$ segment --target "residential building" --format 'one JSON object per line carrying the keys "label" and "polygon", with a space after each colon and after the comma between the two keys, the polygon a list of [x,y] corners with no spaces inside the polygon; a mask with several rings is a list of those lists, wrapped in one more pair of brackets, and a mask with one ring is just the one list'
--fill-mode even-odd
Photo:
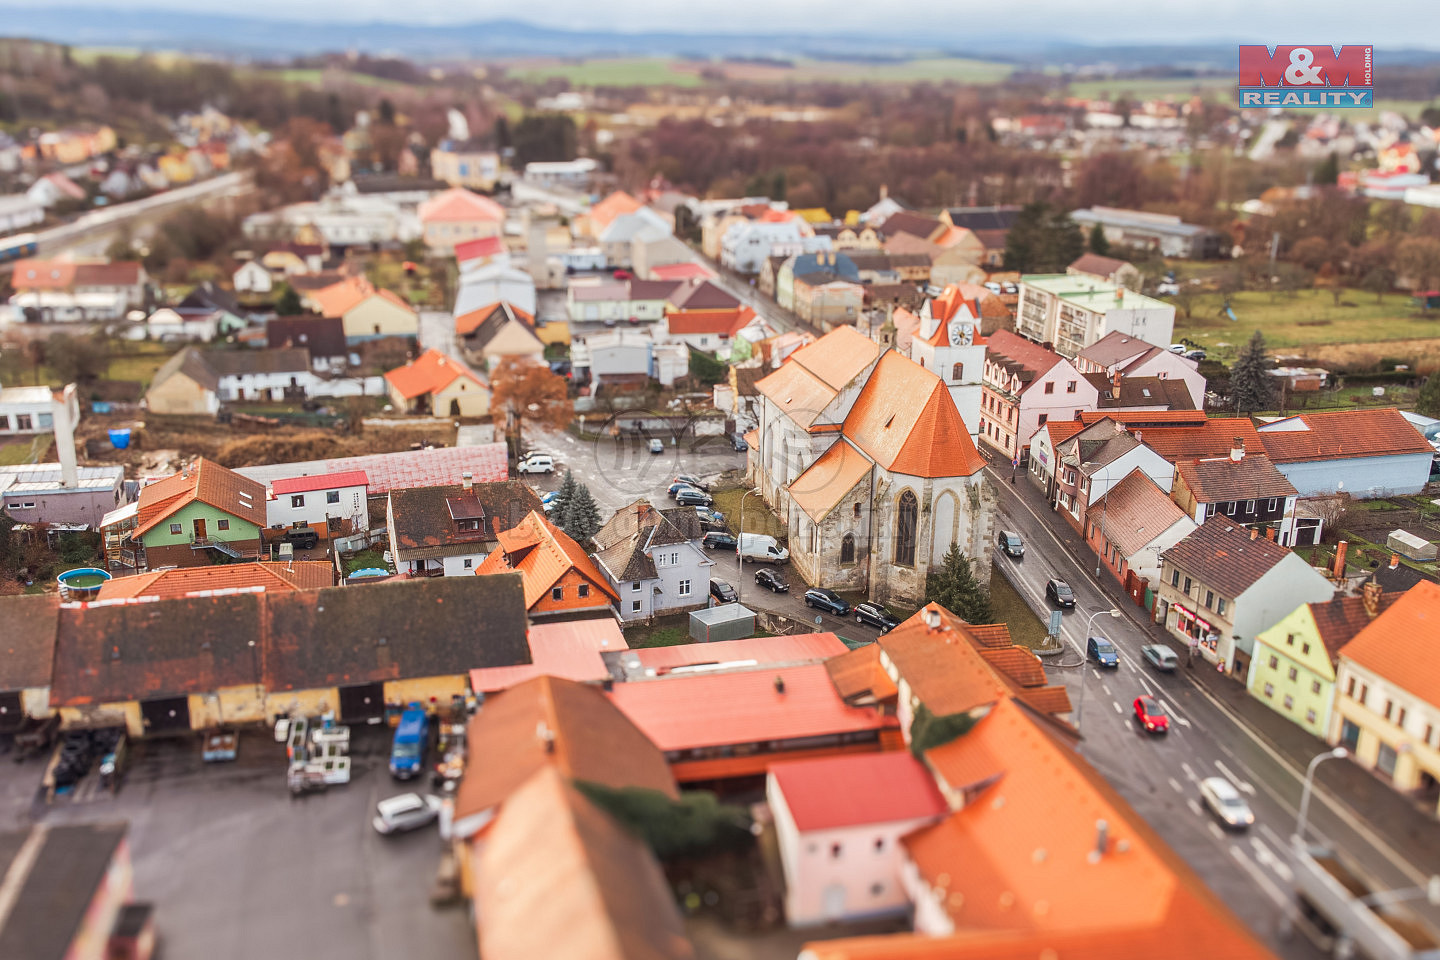
{"label": "residential building", "polygon": [[951,224],[910,211],[898,210],[885,219],[879,226],[879,231],[888,241],[896,235],[901,233],[908,234],[920,239],[934,242],[934,238],[944,233]]}
{"label": "residential building", "polygon": [[1074,359],[1075,366],[1084,374],[1103,374],[1112,379],[1117,373],[1125,377],[1154,377],[1184,382],[1191,401],[1191,409],[1204,410],[1206,379],[1198,372],[1197,363],[1171,351],[1164,345],[1155,345],[1118,331],[1112,331],[1078,353]]}
{"label": "residential building", "polygon": [[467,475],[461,483],[389,490],[386,511],[390,550],[397,571],[412,577],[452,577],[473,575],[496,547],[500,534],[519,525],[530,511],[540,509],[539,498],[529,486],[519,481],[475,482]]}
{"label": "residential building", "polygon": [[530,625],[527,635],[531,663],[510,666],[479,668],[470,672],[470,687],[473,692],[489,696],[538,677],[546,676],[583,683],[598,684],[611,677],[606,657],[612,654],[623,655],[630,652],[618,622],[612,618],[591,618],[580,620],[544,622]]}
{"label": "residential building", "polygon": [[[134,261],[82,261],[25,259],[15,262],[11,282],[17,293],[50,296],[63,296],[108,298],[125,309],[145,307],[148,278],[142,264]],[[35,302],[42,306],[53,301],[43,299]]]}
{"label": "residential building", "polygon": [[455,244],[454,255],[459,269],[462,273],[493,263],[507,266],[511,265],[511,256],[502,236],[488,236]]}
{"label": "residential building", "polygon": [[431,175],[455,188],[465,188],[490,192],[496,187],[500,174],[501,159],[497,152],[476,141],[464,141],[444,140],[430,152]]}
{"label": "residential building", "polygon": [[1388,779],[1392,787],[1434,807],[1440,799],[1440,687],[1431,650],[1435,635],[1436,612],[1440,609],[1440,585],[1422,580],[1369,622],[1339,652],[1333,709],[1326,735],[1327,742],[1345,746],[1356,763]]}
{"label": "residential building", "polygon": [[532,316],[536,315],[537,303],[535,279],[526,271],[510,265],[504,259],[496,261],[473,268],[461,274],[460,284],[452,310],[453,316],[460,317],[493,303],[505,302]]}
{"label": "residential building", "polygon": [[262,254],[261,263],[276,279],[287,279],[294,276],[314,274],[323,271],[326,255],[326,243],[303,243],[288,241],[275,244]]}
{"label": "residential building", "polygon": [[405,412],[449,416],[482,417],[489,413],[491,392],[463,363],[432,348],[404,366],[387,372],[385,378],[391,402],[396,408]]}
{"label": "residential building", "polygon": [[6,235],[19,232],[30,226],[42,223],[45,218],[45,212],[42,206],[24,194],[13,194],[11,195],[0,195],[0,232]]}
{"label": "residential building", "polygon": [[518,524],[497,533],[497,548],[475,570],[481,576],[518,570],[523,577],[527,611],[532,619],[552,618],[601,617],[616,615],[620,601],[618,593],[594,562],[574,540],[546,519],[542,509],[536,506]]}
{"label": "residential building", "polygon": [[124,335],[131,339],[148,339],[162,343],[188,342],[193,343],[203,343],[215,340],[220,333],[220,323],[224,314],[217,311],[203,310],[181,310],[169,307],[161,307],[150,314],[143,322],[127,328]]}
{"label": "residential building", "polygon": [[30,199],[48,209],[63,201],[87,206],[88,197],[85,190],[62,173],[56,172],[38,177],[26,191],[25,195]]}
{"label": "residential building", "polygon": [[748,470],[767,502],[787,522],[791,560],[809,583],[844,590],[860,590],[879,601],[918,602],[924,594],[926,577],[954,543],[970,557],[988,556],[995,503],[983,475],[983,464],[945,384],[934,373],[892,351],[884,350],[851,327],[839,327],[809,346],[794,352],[776,371],[755,384],[763,399],[757,443],[750,446]]}
{"label": "residential building", "polygon": [[362,471],[368,477],[370,498],[383,498],[393,489],[441,486],[455,483],[467,472],[476,483],[499,482],[508,479],[509,464],[506,446],[502,441],[461,447],[433,447],[414,450],[239,468],[236,472],[267,485],[276,481],[305,475]]}
{"label": "residential building", "polygon": [[899,348],[897,339],[897,350],[927,369],[934,371],[946,385],[973,442],[979,438],[987,342],[976,314],[962,296],[958,287],[948,287],[940,296],[926,299],[916,314],[898,309],[891,315],[897,329],[903,325],[912,331],[907,351]]}
{"label": "residential building", "polygon": [[543,185],[583,188],[588,185],[592,177],[599,168],[599,162],[589,157],[566,161],[531,162],[526,164],[523,173],[523,178],[528,181]]}
{"label": "residential building", "polygon": [[1135,468],[1090,506],[1085,541],[1133,598],[1144,604],[1144,590],[1161,581],[1160,555],[1196,529],[1197,525],[1143,469]]}
{"label": "residential building", "polygon": [[577,235],[598,239],[605,230],[618,217],[634,213],[644,207],[643,202],[624,191],[613,191],[582,214],[574,229]]}
{"label": "residential building", "polygon": [[417,210],[427,248],[436,255],[453,255],[456,245],[472,239],[502,235],[506,215],[504,208],[491,199],[461,188],[454,188],[432,197],[420,205]]}
{"label": "residential building", "polygon": [[1134,470],[1139,470],[1164,490],[1173,485],[1175,470],[1171,464],[1112,421],[1099,421],[1057,445],[1053,504],[1076,531],[1088,536],[1087,528],[1097,523],[1093,507],[1111,488]]}
{"label": "residential building", "polygon": [[170,598],[210,595],[217,591],[248,591],[283,592],[318,589],[335,586],[335,568],[332,562],[316,560],[292,560],[283,562],[257,561],[198,567],[174,568],[115,578],[102,584],[97,600],[101,601],[140,598]]}
{"label": "residential building", "polygon": [[202,457],[179,473],[142,486],[137,503],[137,526],[128,538],[143,547],[146,568],[207,565],[214,560],[211,550],[230,559],[253,558],[261,554],[261,530],[266,526],[264,486]]}
{"label": "residential building", "polygon": [[[774,298],[782,309],[797,312],[795,282],[802,277],[821,275],[828,279],[835,279],[857,284],[861,282],[860,270],[851,254],[828,250],[813,253],[797,254],[782,258],[772,256],[767,258],[762,270],[768,269],[774,273]],[[774,265],[778,259],[779,267]]]}
{"label": "residential building", "polygon": [[683,343],[656,342],[651,331],[621,329],[587,336],[585,340],[572,345],[571,358],[575,379],[582,381],[588,378],[594,389],[619,386],[640,387],[653,379],[663,386],[672,386],[676,380],[688,375],[689,348]]}
{"label": "residential building", "polygon": [[1150,298],[1121,286],[1087,277],[1060,275],[1026,275],[1021,278],[1015,331],[1038,342],[1053,344],[1055,351],[1067,358],[1075,358],[1079,352],[1115,331],[1157,346],[1168,346],[1173,334],[1175,305]]}
{"label": "residential building", "polygon": [[1073,420],[1081,410],[1094,410],[1098,402],[1098,390],[1069,361],[1056,352],[1008,331],[1002,330],[987,337],[979,427],[980,441],[1021,465],[1026,465],[1027,443],[1037,430],[1051,420]]}
{"label": "residential building", "polygon": [[813,229],[802,219],[780,211],[771,211],[759,220],[742,219],[725,230],[718,259],[723,266],[736,272],[749,275],[757,274],[767,257],[778,255],[793,255],[830,249],[830,238],[815,236]]}
{"label": "residential building", "polygon": [[186,347],[170,357],[155,373],[145,396],[146,407],[152,412],[158,414],[186,416],[213,416],[220,408],[219,375],[206,361],[202,352],[194,348]]}
{"label": "residential building", "polygon": [[1098,223],[1111,247],[1152,250],[1165,257],[1188,259],[1206,259],[1221,256],[1222,239],[1218,233],[1203,227],[1182,222],[1177,216],[1098,206],[1071,212],[1070,217],[1087,233]]}
{"label": "residential building", "polygon": [[1435,451],[1428,442],[1394,407],[1301,414],[1267,423],[1258,428],[1265,452],[1303,497],[1341,492],[1360,498],[1420,493],[1428,482]]}
{"label": "residential building", "polygon": [[262,295],[270,293],[274,285],[274,279],[268,270],[256,260],[246,260],[232,275],[232,285],[236,292]]}
{"label": "residential building", "polygon": [[1257,529],[1283,546],[1295,546],[1297,491],[1263,453],[1247,452],[1242,439],[1237,438],[1229,456],[1178,460],[1172,494],[1174,501],[1198,524],[1220,513],[1241,526]]}
{"label": "residential building", "polygon": [[323,317],[341,317],[347,342],[351,344],[387,337],[415,338],[418,332],[418,312],[399,295],[387,289],[377,288],[363,277],[351,277],[333,285],[306,293],[301,300]]}
{"label": "residential building", "polygon": [[0,599],[0,622],[6,623],[6,656],[0,659],[0,733],[11,734],[23,728],[30,721],[51,716],[50,696],[59,598],[57,594],[7,596]]}
{"label": "residential building", "polygon": [[688,309],[666,312],[663,321],[663,328],[656,328],[655,336],[672,341],[678,341],[693,349],[714,355],[728,356],[732,343],[757,315],[752,308],[745,306],[715,309]]}
{"label": "residential building", "polygon": [[951,227],[971,231],[983,250],[978,262],[989,268],[997,268],[1003,265],[1008,233],[1021,209],[1018,205],[1000,205],[984,207],[967,207],[947,208],[940,213],[940,220]]}
{"label": "residential building", "polygon": [[1092,253],[1085,253],[1066,268],[1067,275],[1102,281],[1132,289],[1138,289],[1141,281],[1139,271],[1130,263],[1124,260]]}
{"label": "residential building", "polygon": [[1083,374],[1097,390],[1097,411],[1103,413],[1191,410],[1195,408],[1186,384],[1182,381],[1150,376],[1127,376],[1117,371],[1113,374],[1089,373]]}
{"label": "residential building", "polygon": [[543,364],[546,344],[539,338],[533,315],[509,303],[495,302],[455,317],[455,331],[468,358],[473,362],[487,370],[493,370],[497,364],[506,359],[522,360]]}
{"label": "residential building", "polygon": [[70,424],[79,423],[79,407],[74,390],[59,394],[44,386],[0,387],[0,436],[7,434],[35,434],[51,432],[63,406],[70,412]]}
{"label": "residential building", "polygon": [[[984,283],[987,275],[980,264],[990,262],[995,253],[994,249],[988,249],[977,235],[967,231],[968,236],[975,238],[973,243],[961,242],[926,253],[931,262],[928,277],[929,283],[942,288],[953,284],[978,285]],[[895,243],[890,244],[893,253],[903,254],[908,246],[908,235],[901,234]],[[1003,246],[999,251],[1003,262]],[[1001,261],[996,261],[991,265],[998,266]]]}
{"label": "residential building", "polygon": [[826,332],[841,326],[852,326],[863,310],[865,288],[859,284],[844,281],[829,273],[812,273],[795,279],[793,311],[799,319]]}
{"label": "residential building", "polygon": [[766,797],[772,815],[785,879],[785,915],[790,926],[863,920],[881,916],[906,914],[911,909],[901,878],[903,855],[901,837],[937,821],[950,811],[929,770],[906,750],[773,763],[767,774]]}
{"label": "residential building", "polygon": [[125,503],[125,470],[123,465],[75,466],[73,455],[68,462],[0,466],[0,500],[7,515],[18,523],[34,525],[44,524],[53,528],[99,530],[104,515]]}
{"label": "residential building", "polygon": [[1335,594],[1334,584],[1295,553],[1223,516],[1214,516],[1161,554],[1161,573],[1154,610],[1154,620],[1210,663],[1238,677],[1247,677],[1256,634],[1273,626],[1301,604],[1327,601]]}
{"label": "residential building", "polygon": [[358,354],[352,354],[347,343],[342,317],[274,316],[265,325],[267,347],[272,350],[285,349],[301,349],[309,353],[312,368],[316,373],[342,372],[352,365],[351,359],[359,360]]}
{"label": "residential building", "polygon": [[361,532],[369,529],[368,498],[368,479],[363,470],[326,474],[299,476],[277,480],[268,485],[265,502],[267,527],[326,527],[331,520],[348,521],[351,532]]}
{"label": "residential building", "polygon": [[1251,696],[1323,740],[1330,732],[1335,693],[1336,670],[1341,649],[1404,594],[1399,592],[1385,593],[1378,582],[1366,582],[1359,596],[1336,595],[1326,602],[1304,604],[1258,635],[1246,687]]}
{"label": "residential building", "polygon": [[[651,299],[663,299],[665,312],[682,312],[694,310],[723,310],[736,309],[742,306],[741,301],[708,278],[696,277],[678,283],[674,281],[655,281],[648,288]],[[631,282],[632,299],[638,299],[636,285]]]}
{"label": "residential building", "polygon": [[202,359],[217,374],[217,391],[222,402],[258,400],[265,401],[299,400],[305,398],[317,382],[311,367],[309,352],[304,348],[283,348],[279,349],[215,349],[202,352]]}
{"label": "residential building", "polygon": [[[605,256],[607,266],[628,268],[634,265],[633,253],[636,246],[646,246],[673,239],[673,221],[650,207],[640,206],[634,210],[616,215],[600,229],[594,235]],[[592,229],[597,225],[592,211]]]}
{"label": "residential building", "polygon": [[1057,501],[1059,480],[1063,479],[1071,483],[1060,465],[1058,451],[1061,444],[1085,428],[1085,423],[1077,419],[1068,421],[1050,420],[1036,430],[1026,448],[1028,459],[1028,476],[1035,485],[1045,492],[1048,501],[1053,504]]}
{"label": "residential building", "polygon": [[594,559],[618,596],[618,612],[623,621],[648,620],[652,617],[707,606],[711,573],[715,563],[701,547],[702,532],[695,510],[688,508],[658,510],[642,499],[616,512],[594,537]]}

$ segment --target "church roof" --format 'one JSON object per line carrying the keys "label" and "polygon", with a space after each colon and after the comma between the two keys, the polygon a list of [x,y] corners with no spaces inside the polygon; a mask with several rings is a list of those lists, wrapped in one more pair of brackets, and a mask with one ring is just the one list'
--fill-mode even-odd
{"label": "church roof", "polygon": [[884,468],[895,473],[926,477],[970,476],[977,473],[985,466],[944,383],[932,372],[890,350],[883,355],[846,418],[843,432],[858,448]]}
{"label": "church roof", "polygon": [[835,507],[843,497],[868,475],[871,468],[871,461],[842,438],[829,448],[788,487],[794,502],[816,523],[821,522]]}
{"label": "church roof", "polygon": [[875,359],[880,347],[850,326],[841,326],[809,345],[794,352],[780,368],[756,384],[757,391],[769,398],[789,417],[808,431],[831,401]]}

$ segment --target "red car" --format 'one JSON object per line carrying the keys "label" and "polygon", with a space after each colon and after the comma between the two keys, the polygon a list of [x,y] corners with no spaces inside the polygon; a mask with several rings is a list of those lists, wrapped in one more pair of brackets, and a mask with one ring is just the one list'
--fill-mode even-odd
{"label": "red car", "polygon": [[1146,731],[1152,733],[1167,733],[1169,725],[1169,715],[1156,699],[1148,695],[1141,695],[1135,699],[1133,706],[1136,718]]}

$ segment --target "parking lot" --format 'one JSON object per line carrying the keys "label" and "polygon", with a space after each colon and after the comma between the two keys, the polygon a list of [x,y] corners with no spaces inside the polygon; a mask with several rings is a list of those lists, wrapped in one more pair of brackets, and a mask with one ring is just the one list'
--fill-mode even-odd
{"label": "parking lot", "polygon": [[15,764],[3,756],[5,775],[0,780],[0,823],[19,828],[39,818],[50,824],[128,819],[137,898],[153,901],[166,957],[241,960],[258,957],[381,960],[399,957],[460,958],[476,956],[475,937],[463,907],[434,910],[428,899],[443,848],[434,827],[397,837],[379,837],[369,823],[377,801],[418,787],[393,781],[386,770],[390,731],[383,727],[354,728],[352,782],[294,800],[286,789],[284,748],[261,730],[244,732],[236,763],[202,764],[198,737],[148,740],[136,745],[131,765],[117,795],[102,794],[87,802],[61,801],[47,807],[36,802],[45,760]]}

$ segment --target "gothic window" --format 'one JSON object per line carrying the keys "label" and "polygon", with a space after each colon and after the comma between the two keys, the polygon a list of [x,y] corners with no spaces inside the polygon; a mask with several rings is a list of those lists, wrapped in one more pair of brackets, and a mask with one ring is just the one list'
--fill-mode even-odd
{"label": "gothic window", "polygon": [[855,543],[853,535],[848,533],[842,538],[840,552],[840,563],[852,563],[855,559]]}
{"label": "gothic window", "polygon": [[964,364],[961,362],[957,362],[953,364],[951,376],[952,381],[958,382],[963,380],[964,376]]}
{"label": "gothic window", "polygon": [[913,566],[915,561],[918,506],[917,498],[912,491],[906,490],[899,497],[896,523],[895,562],[900,565]]}

